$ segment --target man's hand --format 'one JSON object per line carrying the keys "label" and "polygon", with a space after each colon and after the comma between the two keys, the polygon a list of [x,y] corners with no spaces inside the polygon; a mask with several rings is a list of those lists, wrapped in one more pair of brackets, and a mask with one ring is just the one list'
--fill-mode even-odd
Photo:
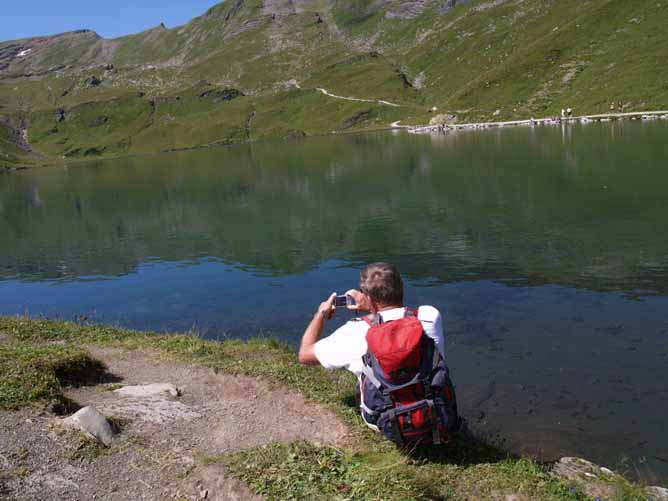
{"label": "man's hand", "polygon": [[336,309],[334,305],[335,299],[337,295],[336,293],[332,293],[327,300],[321,303],[318,309],[318,314],[322,315],[327,320],[331,319]]}
{"label": "man's hand", "polygon": [[360,291],[355,289],[352,289],[346,292],[346,294],[352,297],[355,301],[355,305],[349,306],[347,309],[362,312],[371,312],[372,308],[370,298],[365,294]]}

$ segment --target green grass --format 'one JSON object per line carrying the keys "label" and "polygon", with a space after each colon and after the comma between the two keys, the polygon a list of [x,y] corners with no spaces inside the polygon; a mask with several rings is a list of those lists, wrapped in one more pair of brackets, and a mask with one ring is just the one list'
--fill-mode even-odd
{"label": "green grass", "polygon": [[74,381],[83,373],[94,372],[100,370],[99,363],[93,359],[83,350],[71,345],[44,345],[19,341],[0,345],[0,408],[7,409],[15,409],[30,403],[46,400],[56,400],[62,397],[62,386]]}
{"label": "green grass", "polygon": [[[110,346],[130,350],[156,350],[166,356],[231,374],[241,374],[259,377],[276,384],[283,384],[300,392],[308,399],[333,409],[350,428],[351,438],[343,449],[313,443],[272,444],[229,456],[200,458],[200,463],[223,462],[232,473],[248,483],[254,491],[273,499],[502,499],[507,495],[518,495],[519,499],[564,500],[588,499],[577,485],[560,482],[549,475],[547,466],[506,453],[492,442],[480,439],[459,437],[446,446],[413,451],[403,451],[365,428],[353,402],[355,378],[347,372],[300,366],[291,348],[270,339],[254,339],[247,342],[228,340],[221,342],[208,341],[191,334],[152,334],[99,325],[89,325],[14,317],[0,317],[0,332],[6,339],[0,346],[0,408],[13,409],[39,401],[62,399],[63,387],[69,384],[93,384],[104,379],[105,368],[85,354],[85,345]],[[620,500],[639,499],[643,488],[617,477],[611,479]],[[93,461],[99,451],[91,450],[85,443],[72,453]]]}
{"label": "green grass", "polygon": [[245,482],[257,493],[272,499],[365,499],[417,499],[421,497],[421,486],[410,470],[389,464],[372,464],[362,455],[340,450],[332,447],[319,446],[304,442],[298,442],[290,445],[274,444],[241,453],[231,459],[227,464],[230,471]]}
{"label": "green grass", "polygon": [[[577,500],[587,498],[578,489],[564,484],[549,476],[545,467],[529,460],[505,456],[492,446],[486,445],[481,447],[479,442],[461,439],[455,443],[444,447],[438,455],[407,454],[396,450],[385,450],[372,446],[341,450],[334,447],[300,442],[287,445],[274,444],[243,452],[222,460],[234,474],[249,484],[255,491],[272,499],[303,499],[317,497],[328,499],[492,499],[514,494],[523,499]],[[466,453],[468,460],[463,460],[462,453]]]}

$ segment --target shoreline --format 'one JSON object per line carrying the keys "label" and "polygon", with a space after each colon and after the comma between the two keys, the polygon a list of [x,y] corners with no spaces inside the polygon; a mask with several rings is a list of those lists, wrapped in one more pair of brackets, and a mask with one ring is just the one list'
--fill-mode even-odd
{"label": "shoreline", "polygon": [[[305,474],[300,493],[306,495],[311,488],[319,492],[340,492],[340,485],[352,485],[360,498],[391,499],[399,481],[404,498],[428,499],[454,495],[458,499],[498,499],[500,492],[508,499],[641,499],[668,500],[668,489],[631,482],[611,470],[580,458],[566,457],[554,462],[541,462],[505,451],[501,446],[476,437],[459,437],[446,447],[416,458],[369,431],[362,425],[357,408],[349,402],[354,388],[354,378],[341,371],[330,371],[298,365],[293,351],[285,345],[266,339],[208,341],[191,334],[138,332],[107,326],[0,316],[0,368],[7,369],[8,380],[0,379],[0,418],[10,419],[14,416],[32,423],[36,411],[45,424],[64,418],[64,414],[48,417],[43,410],[52,402],[79,396],[97,401],[127,383],[122,378],[110,387],[109,379],[98,381],[86,369],[105,368],[106,377],[119,375],[114,368],[118,357],[136,359],[143,369],[151,372],[151,364],[188,364],[229,380],[234,385],[234,378],[251,378],[261,384],[276,385],[270,393],[286,388],[297,392],[312,405],[334,413],[347,429],[352,439],[334,448],[316,442],[270,443],[238,452],[205,457],[202,461],[215,461],[258,494],[271,490],[276,496],[295,495],[294,485],[283,480]],[[1,481],[20,488],[33,477],[40,464],[36,456],[30,468],[15,464],[14,477]],[[313,471],[313,463],[335,458],[344,474],[331,476],[329,468]],[[104,461],[89,463],[87,471],[103,476],[109,473]],[[394,481],[384,486],[376,473],[400,466],[392,475]],[[113,445],[99,454],[111,459],[125,450]],[[123,424],[130,434],[121,436],[121,443],[131,442],[134,419]],[[91,390],[77,390],[76,378],[81,378]],[[140,373],[139,365],[125,368],[128,375]],[[42,432],[32,429],[30,439],[44,439]],[[69,406],[92,403],[78,398],[69,401]],[[177,378],[165,383],[187,383],[187,379]],[[161,374],[166,378],[174,377],[169,368]],[[193,391],[186,385],[185,402]],[[426,489],[422,480],[439,487]],[[146,471],[152,475],[156,471],[149,465]],[[196,467],[187,478],[200,473]],[[42,377],[51,382],[44,388]],[[120,419],[113,412],[108,419]],[[155,382],[139,380],[134,384]]]}
{"label": "shoreline", "polygon": [[85,158],[53,158],[53,162],[45,162],[33,164],[18,164],[14,165],[0,164],[0,174],[9,174],[55,167],[79,166],[97,162],[149,157],[158,155],[179,153],[245,146],[264,143],[297,141],[306,139],[379,132],[398,130],[393,124],[383,126],[378,126],[362,129],[344,130],[335,130],[294,139],[279,136],[228,142],[223,141],[194,146],[161,150],[153,152],[141,152]]}
{"label": "shoreline", "polygon": [[537,119],[532,118],[520,120],[491,122],[477,122],[458,124],[446,124],[407,126],[399,125],[399,122],[395,122],[391,125],[393,129],[405,129],[412,134],[444,133],[449,131],[511,127],[522,126],[551,125],[557,125],[578,123],[607,122],[629,119],[650,121],[651,120],[668,119],[668,110],[661,110],[657,111],[651,111],[616,113],[593,114],[570,117],[549,117]]}
{"label": "shoreline", "polygon": [[[549,117],[537,119],[532,118],[508,121],[486,122],[476,122],[457,124],[433,125],[401,125],[401,120],[393,122],[385,126],[377,126],[368,128],[351,130],[333,130],[329,132],[304,137],[303,139],[322,137],[360,134],[374,132],[395,131],[404,130],[411,134],[433,134],[454,132],[460,130],[466,130],[543,125],[556,125],[597,122],[602,123],[626,119],[651,121],[664,119],[668,121],[668,110],[662,111],[650,111],[583,115],[574,117]],[[145,157],[157,155],[248,145],[277,141],[289,141],[289,139],[276,137],[227,142],[223,141],[188,147],[168,149],[152,152],[144,152],[85,158],[53,158],[51,162],[47,156],[44,161],[33,164],[0,165],[0,173],[17,173],[32,170],[53,167],[64,167],[81,165],[102,161]]]}

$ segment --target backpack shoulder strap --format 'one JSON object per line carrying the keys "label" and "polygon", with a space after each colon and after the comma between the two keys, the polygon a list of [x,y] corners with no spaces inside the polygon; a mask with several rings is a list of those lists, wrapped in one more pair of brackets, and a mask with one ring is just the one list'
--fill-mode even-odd
{"label": "backpack shoulder strap", "polygon": [[409,317],[415,317],[417,320],[419,307],[417,308],[412,308],[406,307],[405,309],[404,318]]}
{"label": "backpack shoulder strap", "polygon": [[370,314],[365,316],[360,319],[361,320],[365,321],[369,326],[373,326],[381,324],[383,322],[382,318],[380,314]]}

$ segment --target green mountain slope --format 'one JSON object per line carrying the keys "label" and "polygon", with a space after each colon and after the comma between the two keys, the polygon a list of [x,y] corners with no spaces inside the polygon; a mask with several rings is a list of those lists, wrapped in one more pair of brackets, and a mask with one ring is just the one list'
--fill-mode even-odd
{"label": "green mountain slope", "polygon": [[[0,43],[0,119],[6,123],[25,122],[30,147],[50,159],[139,153],[277,137],[291,137],[386,126],[396,120],[417,124],[429,120],[428,109],[434,106],[463,120],[515,118],[555,114],[565,106],[583,113],[606,112],[612,102],[629,110],[668,107],[668,32],[663,28],[668,20],[668,2],[632,0],[281,0],[227,0],[185,25],[170,30],[161,25],[139,34],[108,41],[89,31]],[[17,162],[20,155],[10,152],[6,141],[0,143],[0,163]]]}

